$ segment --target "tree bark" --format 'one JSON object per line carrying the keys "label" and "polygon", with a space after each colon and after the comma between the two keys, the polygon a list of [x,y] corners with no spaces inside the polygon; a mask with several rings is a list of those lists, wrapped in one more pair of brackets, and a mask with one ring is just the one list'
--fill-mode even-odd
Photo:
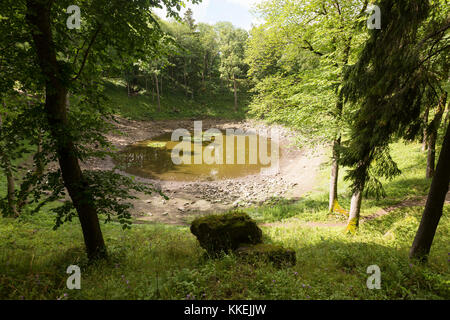
{"label": "tree bark", "polygon": [[[34,156],[34,160],[36,168],[33,176],[38,177],[42,176],[44,169],[44,164],[42,160],[42,132],[40,128],[38,128],[37,139],[37,150]],[[31,191],[33,186],[32,182],[22,183],[17,199],[17,209],[19,213],[22,212],[23,207],[27,204],[27,200],[28,196]]]}
{"label": "tree bark", "polygon": [[332,213],[334,206],[335,201],[337,201],[338,197],[338,185],[339,169],[339,165],[338,163],[340,156],[338,149],[340,145],[341,141],[341,137],[340,137],[333,142],[333,150],[332,163],[330,183],[329,198],[329,212]]}
{"label": "tree bark", "polygon": [[15,198],[15,182],[11,168],[12,167],[8,164],[5,169],[5,172],[7,180],[7,194],[8,204],[10,212],[15,218],[19,216],[19,212],[17,209]]}
{"label": "tree bark", "polygon": [[183,76],[184,74],[184,83],[186,95],[187,98],[189,95],[189,93],[187,83],[187,68],[186,63],[187,63],[185,60],[184,67],[184,71]]}
{"label": "tree bark", "polygon": [[443,208],[446,196],[449,190],[450,176],[450,123],[449,123],[442,147],[442,148],[435,175],[432,182],[425,208],[420,225],[410,251],[410,258],[425,262],[427,261],[431,248],[438,224],[443,213]]}
{"label": "tree bark", "polygon": [[435,170],[436,145],[437,135],[438,137],[438,131],[441,124],[444,111],[447,100],[447,93],[444,93],[441,98],[439,102],[438,110],[432,122],[427,130],[427,140],[428,138],[427,147],[428,145],[427,163],[426,178],[431,178],[434,176]]}
{"label": "tree bark", "polygon": [[436,147],[436,133],[432,131],[428,137],[427,136],[428,140],[427,147],[428,145],[427,159],[426,178],[428,179],[433,178],[435,171],[435,167]]}
{"label": "tree bark", "polygon": [[444,122],[444,127],[448,127],[447,126],[450,121],[450,100],[447,104],[447,112]]}
{"label": "tree bark", "polygon": [[207,73],[207,53],[205,53],[204,56],[202,76],[202,87],[205,88],[205,76]]}
{"label": "tree bark", "polygon": [[427,105],[425,112],[424,118],[424,122],[425,126],[423,131],[423,135],[422,150],[423,152],[427,150],[428,146],[427,144],[428,144],[427,130],[429,118],[429,111],[430,107],[428,106]]}
{"label": "tree bark", "polygon": [[360,215],[361,206],[362,202],[362,194],[363,190],[356,190],[353,194],[352,196],[348,222],[348,228],[355,228],[355,230],[359,227]]}
{"label": "tree bark", "polygon": [[[338,189],[339,167],[339,163],[340,157],[339,148],[341,144],[341,135],[338,131],[337,136],[338,138],[334,140],[333,145],[332,165],[330,181],[329,200],[329,212],[331,213],[333,210],[334,204],[338,197]],[[338,119],[342,116],[344,105],[343,97],[339,96],[336,104],[336,108],[337,114],[336,119]],[[348,57],[347,55],[343,63],[348,64]],[[350,50],[350,48],[347,49]]]}
{"label": "tree bark", "polygon": [[[16,204],[15,197],[15,182],[13,174],[9,157],[6,155],[0,147],[0,159],[3,163],[3,167],[7,182],[7,196],[8,206],[9,210],[8,215],[12,215],[17,218],[19,215]],[[2,128],[2,116],[0,113],[0,131]],[[4,101],[2,105],[6,108]]]}
{"label": "tree bark", "polygon": [[234,75],[233,76],[234,93],[234,109],[236,113],[238,110],[238,105],[237,88],[236,79]]}
{"label": "tree bark", "polygon": [[154,77],[152,77],[152,84],[153,82],[152,91],[152,101],[155,101],[155,89],[156,83],[155,85]]}
{"label": "tree bark", "polygon": [[161,112],[160,97],[159,87],[158,78],[157,74],[155,73],[156,89],[157,96],[158,112]]}
{"label": "tree bark", "polygon": [[90,260],[107,257],[107,253],[100,226],[98,216],[91,193],[80,168],[77,156],[77,152],[70,133],[67,129],[69,126],[66,107],[67,85],[70,81],[69,76],[63,73],[61,64],[57,60],[55,46],[52,36],[50,14],[52,2],[48,3],[40,1],[27,0],[27,10],[26,17],[36,50],[38,62],[41,70],[45,77],[45,87],[46,93],[45,110],[50,129],[50,133],[57,146],[56,150],[64,184],[77,211],[82,229],[88,257]]}

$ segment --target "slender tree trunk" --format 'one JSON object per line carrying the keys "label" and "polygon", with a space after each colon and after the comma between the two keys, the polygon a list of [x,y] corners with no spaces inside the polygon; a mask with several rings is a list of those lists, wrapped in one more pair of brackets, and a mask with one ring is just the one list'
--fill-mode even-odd
{"label": "slender tree trunk", "polygon": [[44,164],[42,160],[42,155],[43,151],[42,144],[42,132],[41,128],[38,128],[37,143],[37,152],[35,158],[36,156],[36,174],[38,175],[42,175],[44,170]]}
{"label": "slender tree trunk", "polygon": [[207,72],[207,55],[205,52],[203,64],[202,79],[202,87],[205,88],[205,76]]}
{"label": "slender tree trunk", "polygon": [[450,176],[450,123],[449,123],[442,147],[442,148],[435,175],[432,182],[427,201],[420,225],[410,251],[410,258],[425,262],[427,261],[436,231],[438,225],[443,212],[443,208],[446,196],[449,190]]}
{"label": "slender tree trunk", "polygon": [[163,96],[163,74],[161,74],[161,84],[160,95]]}
{"label": "slender tree trunk", "polygon": [[[329,200],[329,212],[331,213],[334,207],[334,203],[338,200],[338,190],[339,168],[339,163],[340,157],[339,148],[341,144],[341,133],[338,131],[337,136],[338,138],[333,141],[333,147],[332,164],[330,181]],[[336,105],[336,113],[337,111],[336,121],[340,119],[342,115],[344,107],[344,101],[342,95],[339,95]],[[344,50],[344,56],[342,62],[344,67],[348,65],[349,58],[350,54],[352,37],[347,40],[347,44]]]}
{"label": "slender tree trunk", "polygon": [[238,102],[237,91],[237,87],[235,75],[233,75],[234,94],[234,109],[236,113],[238,110]]}
{"label": "slender tree trunk", "polygon": [[[35,170],[34,174],[35,178],[40,177],[43,173],[44,169],[44,165],[42,157],[42,131],[39,126],[37,129],[37,138],[36,140],[37,148],[36,152],[34,156]],[[33,185],[33,181],[26,181],[21,184],[19,193],[17,199],[17,209],[19,213],[22,212],[23,207],[27,204],[27,200],[28,196],[31,191]],[[66,106],[68,110],[70,102],[69,97],[69,93],[66,96]],[[27,100],[27,105],[31,108],[31,104],[28,98]]]}
{"label": "slender tree trunk", "polygon": [[184,83],[186,95],[187,98],[189,95],[189,93],[187,83],[187,65],[186,67],[187,62],[185,60],[184,67],[184,74],[183,72],[184,78]]}
{"label": "slender tree trunk", "polygon": [[[40,128],[38,128],[37,145],[37,150],[34,156],[34,160],[36,168],[35,167],[34,177],[37,178],[43,175],[44,169],[44,165],[42,157],[42,132]],[[27,204],[27,200],[28,196],[32,189],[33,182],[27,181],[20,186],[20,190],[17,199],[17,208],[19,213],[22,212],[23,207]]]}
{"label": "slender tree trunk", "polygon": [[18,217],[19,216],[19,212],[17,209],[15,198],[15,182],[11,168],[12,167],[8,164],[5,169],[5,172],[7,180],[7,193],[8,205],[11,213],[14,217]]}
{"label": "slender tree trunk", "polygon": [[69,112],[70,108],[70,93],[68,92],[67,91],[65,99],[66,111]]}
{"label": "slender tree trunk", "polygon": [[152,79],[152,84],[153,82],[152,91],[152,101],[155,101],[155,92],[156,88],[155,90],[156,84],[156,82],[153,76]]}
{"label": "slender tree trunk", "polygon": [[426,178],[431,178],[434,176],[435,170],[436,145],[437,135],[438,137],[438,132],[442,119],[443,114],[447,100],[447,93],[444,93],[441,98],[439,102],[438,110],[432,122],[426,131],[427,131],[427,135],[428,143],[427,141],[428,148],[427,163]]}
{"label": "slender tree trunk", "polygon": [[436,132],[431,132],[427,138],[428,138],[428,144],[427,142],[428,148],[427,159],[426,178],[428,179],[433,178],[435,171],[435,167],[436,147]]}
{"label": "slender tree trunk", "polygon": [[332,213],[334,206],[336,200],[337,202],[338,196],[338,187],[339,169],[339,165],[338,163],[340,156],[338,149],[341,143],[341,137],[340,137],[334,141],[333,146],[333,150],[332,163],[330,183],[329,198],[329,212]]}
{"label": "slender tree trunk", "polygon": [[447,104],[447,112],[446,117],[444,121],[444,127],[448,127],[447,126],[450,121],[450,100]]}
{"label": "slender tree trunk", "polygon": [[[339,148],[341,144],[341,135],[339,131],[337,134],[337,139],[334,140],[333,145],[332,165],[331,172],[330,182],[329,199],[329,212],[331,213],[333,210],[334,204],[338,199],[338,190],[339,168],[339,163],[340,157]],[[344,104],[342,97],[340,96],[338,99],[336,106],[337,118],[341,117],[343,112]],[[348,63],[348,58],[344,61],[346,65],[347,61]]]}
{"label": "slender tree trunk", "polygon": [[158,112],[161,112],[160,95],[159,88],[158,77],[156,73],[155,73],[156,89],[157,96]]}
{"label": "slender tree trunk", "polygon": [[[15,196],[15,181],[13,176],[13,172],[11,166],[10,160],[7,154],[6,155],[0,147],[0,159],[3,163],[3,167],[7,182],[7,197],[9,213],[10,214],[17,218],[19,215],[16,205]],[[2,116],[0,113],[0,131],[2,128]],[[2,105],[6,108],[4,101]]]}
{"label": "slender tree trunk", "polygon": [[76,149],[70,134],[66,129],[69,128],[66,105],[67,89],[66,85],[70,81],[61,69],[61,64],[57,61],[55,45],[52,38],[51,21],[50,23],[51,4],[39,1],[27,0],[27,12],[26,17],[37,54],[38,63],[45,78],[46,99],[45,104],[45,110],[50,129],[51,136],[56,143],[58,159],[64,183],[77,211],[81,225],[88,256],[90,260],[107,257],[107,253],[100,226],[97,212],[92,194],[79,166]]}
{"label": "slender tree trunk", "polygon": [[427,106],[425,112],[424,118],[424,122],[425,126],[423,131],[423,135],[422,150],[423,152],[427,150],[428,146],[428,142],[427,131],[428,131],[427,126],[428,128],[429,114],[430,106]]}

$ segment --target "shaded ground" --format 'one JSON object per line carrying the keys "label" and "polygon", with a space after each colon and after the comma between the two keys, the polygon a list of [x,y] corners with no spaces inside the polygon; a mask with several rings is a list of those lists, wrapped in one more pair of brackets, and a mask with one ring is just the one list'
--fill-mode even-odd
{"label": "shaded ground", "polygon": [[[177,182],[159,181],[141,178],[136,180],[154,184],[157,188],[162,190],[171,200],[166,201],[158,195],[152,196],[141,196],[139,200],[134,201],[134,213],[138,220],[144,222],[154,222],[172,224],[187,224],[195,215],[226,211],[241,206],[249,206],[263,203],[271,197],[285,197],[289,199],[298,199],[306,193],[312,191],[315,185],[316,176],[320,166],[326,159],[324,150],[300,150],[293,146],[294,131],[278,126],[273,126],[280,134],[280,143],[282,150],[279,172],[269,175],[253,175],[235,179],[205,182]],[[109,135],[108,139],[119,150],[137,142],[150,139],[165,133],[169,133],[178,128],[193,130],[194,120],[144,121],[133,121],[119,118],[116,126],[123,134],[116,132]],[[231,128],[247,130],[264,130],[269,128],[260,122],[250,121],[237,122],[214,120],[203,120],[203,130],[213,128],[224,129]],[[96,159],[84,166],[91,169],[112,169],[114,165],[111,159],[103,160]]]}

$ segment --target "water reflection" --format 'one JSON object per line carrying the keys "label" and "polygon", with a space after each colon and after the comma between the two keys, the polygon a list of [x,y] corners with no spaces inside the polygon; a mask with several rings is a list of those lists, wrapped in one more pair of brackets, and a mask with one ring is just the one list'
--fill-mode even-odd
{"label": "water reflection", "polygon": [[[272,142],[269,138],[266,145],[262,139],[261,146],[264,150],[260,150],[260,137],[255,134],[244,136],[236,134],[226,137],[223,131],[223,148],[214,150],[215,138],[207,139],[212,141],[201,141],[197,138],[192,138],[187,141],[171,141],[172,134],[167,134],[129,146],[119,154],[115,161],[121,170],[133,175],[147,178],[171,181],[208,181],[234,178],[261,173],[262,169],[270,167],[273,163],[267,164],[265,160],[260,159],[261,151],[270,157],[273,149],[279,151],[279,146],[275,145],[272,149]],[[204,159],[206,152],[215,156],[216,151],[220,150],[222,154],[216,155],[223,158],[223,164],[194,164],[194,157],[200,149]],[[188,154],[192,159],[191,164],[185,164],[175,165],[172,159],[172,150],[188,150]],[[201,148],[194,148],[195,143],[201,144]],[[233,142],[228,149],[227,143]],[[187,154],[180,152],[180,157]]]}

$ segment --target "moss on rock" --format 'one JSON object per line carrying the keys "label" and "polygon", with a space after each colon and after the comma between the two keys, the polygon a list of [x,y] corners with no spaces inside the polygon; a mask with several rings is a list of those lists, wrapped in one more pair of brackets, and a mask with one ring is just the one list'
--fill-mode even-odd
{"label": "moss on rock", "polygon": [[211,255],[217,255],[223,251],[227,252],[231,250],[235,250],[243,244],[257,244],[262,243],[262,231],[252,219],[245,213],[239,211],[235,211],[226,214],[205,216],[194,220],[191,226],[191,231],[197,238],[201,246]]}

